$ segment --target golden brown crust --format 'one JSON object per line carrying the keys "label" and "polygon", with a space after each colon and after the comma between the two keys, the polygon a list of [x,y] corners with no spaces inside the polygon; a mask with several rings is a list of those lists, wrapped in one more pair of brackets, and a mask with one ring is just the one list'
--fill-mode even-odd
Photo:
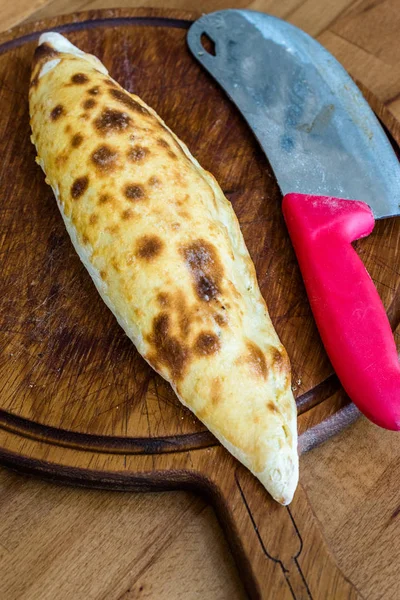
{"label": "golden brown crust", "polygon": [[289,499],[297,482],[296,411],[290,387],[290,369],[286,354],[275,332],[259,289],[253,264],[248,254],[235,214],[214,178],[200,167],[187,149],[141,99],[126,92],[97,67],[96,59],[59,50],[57,35],[53,46],[48,42],[41,45],[35,54],[30,92],[30,108],[33,139],[48,179],[58,197],[60,208],[74,243],[103,297],[147,361],[172,384],[182,401],[192,409],[227,447],[259,477],[276,498]]}

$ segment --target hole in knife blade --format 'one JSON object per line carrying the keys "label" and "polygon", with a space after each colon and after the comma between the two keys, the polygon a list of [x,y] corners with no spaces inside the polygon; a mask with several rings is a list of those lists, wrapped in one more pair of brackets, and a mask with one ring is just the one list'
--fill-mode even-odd
{"label": "hole in knife blade", "polygon": [[211,39],[207,33],[203,32],[201,35],[200,41],[203,47],[206,51],[208,53],[212,55],[212,56],[216,56],[216,49],[215,42]]}

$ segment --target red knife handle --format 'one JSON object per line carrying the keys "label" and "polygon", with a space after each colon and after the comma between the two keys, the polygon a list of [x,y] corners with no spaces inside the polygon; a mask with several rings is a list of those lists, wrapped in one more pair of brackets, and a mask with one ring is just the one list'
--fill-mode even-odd
{"label": "red knife handle", "polygon": [[332,364],[344,388],[357,407],[372,421],[382,427],[393,430],[400,430],[400,366],[395,342],[385,310],[373,282],[350,242],[370,234],[374,226],[374,219],[371,209],[363,202],[297,194],[287,194],[283,201],[283,212],[300,267],[310,302],[321,337]]}

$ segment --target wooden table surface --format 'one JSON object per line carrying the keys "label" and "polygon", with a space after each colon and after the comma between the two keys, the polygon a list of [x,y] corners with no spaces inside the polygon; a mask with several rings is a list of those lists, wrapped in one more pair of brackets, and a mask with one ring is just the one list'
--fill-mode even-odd
{"label": "wooden table surface", "polygon": [[[54,485],[0,469],[0,599],[5,600],[28,599],[113,599],[217,600],[246,598],[229,549],[211,508],[202,499],[188,493],[138,494],[80,490]],[[366,599],[398,599],[400,595],[400,435],[383,431],[361,418],[354,426],[301,458],[301,479],[326,539],[344,573]],[[21,23],[77,10],[123,6],[163,6],[204,12],[236,6],[264,11],[286,19],[313,35],[333,53],[349,71],[379,97],[400,121],[400,0],[231,0],[58,0],[0,0],[0,29],[4,30]]]}

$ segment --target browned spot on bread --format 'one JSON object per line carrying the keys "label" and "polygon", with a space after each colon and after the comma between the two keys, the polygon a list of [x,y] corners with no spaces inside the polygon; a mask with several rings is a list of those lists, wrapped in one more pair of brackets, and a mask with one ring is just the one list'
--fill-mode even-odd
{"label": "browned spot on bread", "polygon": [[158,255],[159,255],[163,247],[163,241],[155,235],[146,235],[141,238],[138,242],[136,251],[136,255],[140,258],[150,261]]}
{"label": "browned spot on bread", "polygon": [[65,115],[64,108],[61,104],[59,104],[53,108],[50,114],[50,118],[54,121],[58,120],[64,113]]}
{"label": "browned spot on bread", "polygon": [[134,100],[131,96],[122,90],[118,89],[112,89],[108,92],[113,98],[125,106],[132,110],[146,115],[150,112],[138,102]]}
{"label": "browned spot on bread", "polygon": [[64,129],[65,133],[68,133],[66,134],[70,133],[71,129],[71,125],[69,123],[67,124],[66,125]]}
{"label": "browned spot on bread", "polygon": [[181,337],[185,340],[188,336],[190,331],[191,325],[195,319],[195,310],[188,307],[186,297],[182,290],[178,289],[174,295],[169,303],[173,309],[177,319]]}
{"label": "browned spot on bread", "polygon": [[112,258],[111,260],[111,264],[115,271],[119,273],[121,272],[120,264],[116,258]]}
{"label": "browned spot on bread", "polygon": [[80,134],[78,133],[74,135],[71,140],[71,146],[74,148],[78,148],[81,144],[83,141],[83,136]]}
{"label": "browned spot on bread", "polygon": [[106,280],[106,275],[107,277],[106,271],[102,270],[100,272],[100,277],[104,280]]}
{"label": "browned spot on bread", "polygon": [[217,377],[213,379],[211,387],[211,402],[213,406],[216,406],[220,402],[222,395],[222,387],[221,378]]}
{"label": "browned spot on bread", "polygon": [[93,87],[88,90],[88,94],[95,96],[99,94],[99,90],[100,91],[98,86],[94,86],[96,87]]}
{"label": "browned spot on bread", "polygon": [[31,78],[30,87],[34,88],[38,85],[39,81],[39,77],[42,65],[43,65],[50,60],[55,58],[61,54],[46,42],[44,44],[40,44],[35,50],[32,61],[32,75],[35,71],[35,76]]}
{"label": "browned spot on bread", "polygon": [[271,401],[267,403],[267,408],[268,412],[277,413],[279,414],[279,411],[276,405]]}
{"label": "browned spot on bread", "polygon": [[82,106],[85,110],[89,110],[96,106],[97,103],[96,102],[93,98],[89,98],[83,102]]}
{"label": "browned spot on bread", "polygon": [[[219,231],[219,227],[214,223],[210,223],[208,226],[208,229],[211,234],[217,233]],[[235,260],[235,258],[232,252],[230,252],[230,254],[232,258],[232,260]]]}
{"label": "browned spot on bread", "polygon": [[176,154],[170,150],[167,153],[170,158],[174,160],[178,159],[177,158]]}
{"label": "browned spot on bread", "polygon": [[[183,186],[185,183],[185,179],[180,171],[176,170],[175,171],[173,174],[173,181],[178,185]],[[179,204],[182,205],[183,205],[185,200],[186,200],[186,196],[184,200],[180,200]]]}
{"label": "browned spot on bread", "polygon": [[135,146],[128,151],[127,154],[128,159],[132,161],[132,162],[136,162],[138,163],[143,162],[146,157],[149,153],[148,149],[140,146]]}
{"label": "browned spot on bread", "polygon": [[60,53],[56,50],[50,45],[46,42],[36,47],[33,58],[32,63],[32,68],[34,68],[37,63],[44,61],[46,62],[51,59],[58,57]]}
{"label": "browned spot on bread", "polygon": [[232,296],[233,297],[238,299],[239,301],[241,298],[241,294],[236,287],[232,281],[229,281],[228,283],[228,287]]}
{"label": "browned spot on bread", "polygon": [[220,342],[218,337],[214,333],[210,332],[202,332],[197,338],[194,347],[195,353],[202,356],[206,356],[216,353],[220,348]]}
{"label": "browned spot on bread", "polygon": [[168,294],[164,293],[165,292],[160,292],[157,297],[157,299],[161,307],[165,308],[166,307],[169,305],[169,298]]}
{"label": "browned spot on bread", "polygon": [[220,292],[219,288],[223,273],[223,269],[216,250],[209,242],[199,239],[183,247],[181,251],[185,259],[186,264],[193,278],[196,292],[200,299],[208,302],[217,296]]}
{"label": "browned spot on bread", "polygon": [[150,177],[148,182],[150,186],[155,187],[159,187],[161,186],[161,182],[160,179],[155,176],[151,176],[153,177]]}
{"label": "browned spot on bread", "polygon": [[153,319],[153,327],[152,332],[149,337],[149,341],[152,347],[152,351],[148,358],[149,362],[154,365],[156,369],[161,365],[167,367],[171,374],[174,381],[182,376],[189,354],[187,349],[177,338],[170,334],[170,319],[167,313],[162,313]]}
{"label": "browned spot on bread", "polygon": [[214,315],[214,319],[217,324],[222,327],[223,325],[224,327],[227,323],[227,319],[226,316],[217,313]]}
{"label": "browned spot on bread", "polygon": [[268,372],[265,355],[259,347],[258,345],[251,341],[247,341],[246,346],[247,344],[248,353],[246,359],[253,373],[257,376],[261,377],[266,378]]}
{"label": "browned spot on bread", "polygon": [[125,209],[121,214],[121,219],[125,221],[128,220],[132,219],[134,215],[132,209]]}
{"label": "browned spot on bread", "polygon": [[166,140],[162,138],[158,138],[156,141],[159,146],[164,148],[168,149],[170,148],[169,144]]}
{"label": "browned spot on bread", "polygon": [[131,119],[127,113],[112,109],[106,108],[94,122],[94,125],[98,132],[104,135],[111,133],[119,133],[125,130],[129,127],[131,123]]}
{"label": "browned spot on bread", "polygon": [[288,356],[284,348],[279,349],[273,346],[269,348],[269,353],[273,367],[274,371],[284,377],[286,386],[290,385],[290,364]]}
{"label": "browned spot on bread", "polygon": [[81,197],[87,189],[88,187],[89,180],[87,176],[83,176],[78,178],[76,178],[71,187],[71,195],[73,199],[77,199]]}
{"label": "browned spot on bread", "polygon": [[180,331],[183,337],[186,339],[190,331],[191,323],[190,316],[187,312],[183,312],[179,317],[179,325]]}
{"label": "browned spot on bread", "polygon": [[137,184],[127,184],[124,188],[124,194],[126,198],[132,201],[143,199],[142,198],[146,195],[142,186]]}
{"label": "browned spot on bread", "polygon": [[35,88],[38,84],[39,80],[38,75],[35,75],[31,80],[29,86],[30,84],[30,88]]}
{"label": "browned spot on bread", "polygon": [[87,83],[89,80],[88,76],[86,74],[82,73],[75,73],[71,78],[71,83],[78,85],[81,85]]}
{"label": "browned spot on bread", "polygon": [[111,200],[111,196],[108,194],[101,194],[99,198],[98,203],[99,205],[103,205],[110,202]]}
{"label": "browned spot on bread", "polygon": [[114,81],[109,78],[104,78],[104,83],[111,87],[118,87],[118,85]]}
{"label": "browned spot on bread", "polygon": [[68,154],[67,154],[64,152],[57,156],[55,161],[56,165],[61,165],[65,164],[68,158]]}
{"label": "browned spot on bread", "polygon": [[99,218],[97,214],[95,213],[91,214],[91,215],[89,219],[89,223],[92,225],[95,225],[98,221]]}
{"label": "browned spot on bread", "polygon": [[89,242],[89,240],[86,234],[83,234],[82,237],[82,241],[84,245],[88,244]]}
{"label": "browned spot on bread", "polygon": [[119,229],[119,225],[117,224],[116,224],[109,226],[105,227],[105,231],[109,233],[114,234],[118,233]]}
{"label": "browned spot on bread", "polygon": [[273,363],[276,368],[284,367],[285,368],[287,366],[288,360],[286,352],[282,348],[282,352],[277,348],[273,346],[268,349]]}
{"label": "browned spot on bread", "polygon": [[116,164],[118,159],[118,152],[112,148],[106,145],[101,145],[93,152],[91,156],[91,160],[95,166],[97,170],[101,173],[108,173],[115,169]]}

